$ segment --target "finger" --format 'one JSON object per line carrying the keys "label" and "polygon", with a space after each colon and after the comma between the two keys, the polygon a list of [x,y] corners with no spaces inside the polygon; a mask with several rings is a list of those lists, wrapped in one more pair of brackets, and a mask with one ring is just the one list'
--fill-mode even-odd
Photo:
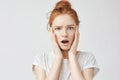
{"label": "finger", "polygon": [[61,52],[61,51],[57,43],[57,41],[55,33],[53,29],[51,29],[51,33],[52,37],[53,46],[55,53],[56,54],[62,53]]}
{"label": "finger", "polygon": [[52,27],[50,30],[50,34],[53,41],[54,39],[54,35]]}
{"label": "finger", "polygon": [[53,44],[53,45],[57,47],[58,46],[57,43],[56,36],[54,32],[53,28],[51,28],[51,36]]}
{"label": "finger", "polygon": [[68,52],[72,53],[76,53],[78,44],[79,38],[79,31],[78,27],[76,27],[75,34],[75,38],[71,47],[70,51]]}
{"label": "finger", "polygon": [[51,35],[50,33],[52,42],[54,45],[54,38],[52,30],[52,27],[51,30]]}
{"label": "finger", "polygon": [[51,40],[53,36],[52,29],[52,28],[50,28],[50,34]]}
{"label": "finger", "polygon": [[56,44],[56,38],[53,28],[52,31],[53,40]]}
{"label": "finger", "polygon": [[74,44],[75,43],[78,41],[79,36],[79,32],[78,27],[76,27],[75,36]]}
{"label": "finger", "polygon": [[53,44],[55,44],[54,37],[53,30],[54,29],[50,28],[50,36]]}
{"label": "finger", "polygon": [[79,39],[79,33],[78,26],[77,28],[76,26],[75,37],[72,47],[74,49],[77,47]]}
{"label": "finger", "polygon": [[76,40],[79,41],[79,27],[77,27],[76,34]]}

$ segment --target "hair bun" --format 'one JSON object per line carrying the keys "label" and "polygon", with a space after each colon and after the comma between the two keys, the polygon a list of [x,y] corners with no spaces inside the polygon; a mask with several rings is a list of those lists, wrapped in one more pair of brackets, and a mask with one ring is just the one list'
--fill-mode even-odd
{"label": "hair bun", "polygon": [[56,4],[55,8],[53,9],[57,9],[66,8],[71,8],[71,6],[70,2],[69,2],[66,0],[62,0],[57,3]]}

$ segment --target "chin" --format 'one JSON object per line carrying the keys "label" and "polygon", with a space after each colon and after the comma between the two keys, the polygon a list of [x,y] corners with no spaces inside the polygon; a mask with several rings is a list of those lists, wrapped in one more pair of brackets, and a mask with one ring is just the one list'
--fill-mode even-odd
{"label": "chin", "polygon": [[60,49],[63,51],[69,51],[71,47],[71,45],[69,44],[67,45],[59,44]]}
{"label": "chin", "polygon": [[67,47],[61,47],[61,50],[63,51],[67,51],[71,48]]}

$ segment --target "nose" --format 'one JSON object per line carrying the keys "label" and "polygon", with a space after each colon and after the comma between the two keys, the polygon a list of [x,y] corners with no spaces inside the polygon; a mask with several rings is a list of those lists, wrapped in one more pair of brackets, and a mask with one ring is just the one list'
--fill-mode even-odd
{"label": "nose", "polygon": [[67,37],[68,36],[67,31],[68,30],[64,29],[62,31],[62,35],[63,37]]}

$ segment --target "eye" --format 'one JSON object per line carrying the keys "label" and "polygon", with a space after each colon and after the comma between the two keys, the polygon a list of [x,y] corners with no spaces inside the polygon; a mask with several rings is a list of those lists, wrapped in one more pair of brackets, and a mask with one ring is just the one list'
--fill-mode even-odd
{"label": "eye", "polygon": [[56,27],[55,30],[61,30],[61,27]]}
{"label": "eye", "polygon": [[68,30],[74,30],[74,27],[70,26],[69,25]]}

